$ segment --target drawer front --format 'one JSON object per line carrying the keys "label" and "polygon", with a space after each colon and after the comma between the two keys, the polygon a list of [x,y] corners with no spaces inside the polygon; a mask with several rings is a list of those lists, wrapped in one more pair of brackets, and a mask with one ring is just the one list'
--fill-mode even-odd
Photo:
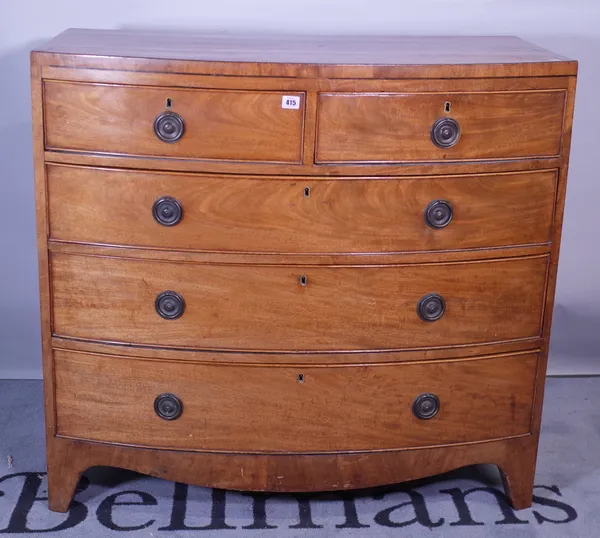
{"label": "drawer front", "polygon": [[479,262],[369,267],[344,267],[246,266],[159,262],[91,256],[54,254],[52,258],[53,330],[59,336],[157,346],[251,350],[346,350],[436,347],[540,337],[548,257],[544,256]]}
{"label": "drawer front", "polygon": [[[266,367],[168,363],[58,351],[54,352],[58,435],[102,441],[165,448],[225,451],[281,451],[298,452],[396,449],[469,442],[527,434],[530,428],[537,359],[536,353],[466,360],[412,363],[392,365],[321,367]],[[431,418],[418,418],[413,409],[418,397],[431,393],[430,407],[420,408],[421,417],[438,412]],[[164,394],[162,401],[170,406],[166,409],[155,400]]]}
{"label": "drawer front", "polygon": [[[494,159],[555,156],[560,153],[566,91],[561,90],[548,91],[399,94],[390,93],[370,94],[320,94],[319,99],[316,162],[383,162]],[[448,117],[456,122],[446,132],[441,124],[436,132],[443,144],[454,143],[458,132],[458,140],[450,147],[439,147],[433,142],[432,129],[437,120]]]}
{"label": "drawer front", "polygon": [[[300,100],[300,109],[282,109],[282,93],[274,91],[240,91],[185,89],[51,82],[45,82],[44,88],[45,140],[47,149],[85,151],[148,156],[207,159],[283,162],[301,162],[302,146],[304,95],[300,93],[295,94]],[[155,126],[156,119],[165,112],[176,113],[183,121],[183,136],[175,142],[165,142],[156,135],[155,128],[168,136],[176,136],[181,126],[168,121]],[[172,106],[166,111],[167,98]]]}
{"label": "drawer front", "polygon": [[[50,238],[68,241],[210,251],[245,251],[291,253],[383,252],[443,250],[494,247],[550,242],[556,182],[556,171],[511,174],[385,179],[307,180],[246,177],[239,178],[114,170],[54,165],[48,165]],[[436,219],[436,208],[441,209],[441,220]],[[161,209],[170,213],[167,218],[160,214]]]}

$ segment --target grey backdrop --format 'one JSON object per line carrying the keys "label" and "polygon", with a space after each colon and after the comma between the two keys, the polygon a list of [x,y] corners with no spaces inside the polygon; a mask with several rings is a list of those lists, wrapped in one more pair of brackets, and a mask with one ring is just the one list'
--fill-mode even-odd
{"label": "grey backdrop", "polygon": [[36,248],[31,145],[29,79],[29,50],[68,27],[113,28],[123,27],[166,28],[343,34],[516,35],[580,61],[580,66],[571,163],[550,362],[550,373],[600,373],[598,350],[600,344],[600,252],[596,249],[600,219],[600,95],[600,2],[595,0],[309,0],[284,2],[280,0],[221,0],[214,2],[187,0],[151,0],[86,2],[81,0],[0,0],[0,328],[0,378],[36,378],[41,376]]}

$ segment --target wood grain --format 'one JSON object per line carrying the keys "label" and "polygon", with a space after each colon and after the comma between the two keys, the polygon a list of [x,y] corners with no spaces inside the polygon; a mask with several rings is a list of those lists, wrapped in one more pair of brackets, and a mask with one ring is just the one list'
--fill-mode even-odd
{"label": "wood grain", "polygon": [[100,167],[136,169],[158,171],[173,171],[248,175],[271,175],[300,177],[313,176],[317,179],[328,177],[370,177],[401,176],[491,173],[498,173],[554,169],[561,167],[563,159],[559,157],[509,160],[483,161],[442,161],[423,163],[351,163],[311,164],[279,163],[237,162],[213,160],[179,159],[174,158],[127,156],[107,154],[54,151],[45,151],[45,162]]}
{"label": "wood grain", "polygon": [[[57,418],[57,435],[92,440],[161,448],[231,452],[322,452],[384,450],[481,441],[499,437],[529,434],[537,357],[535,353],[489,359],[415,363],[401,365],[264,367],[160,363],[124,358],[116,360],[108,356],[55,351]],[[167,421],[159,418],[154,410],[154,398],[163,393],[173,393],[183,402],[183,414],[177,420]],[[433,393],[440,399],[440,411],[432,420],[415,418],[411,409],[414,399],[422,393]],[[297,379],[299,373],[304,376],[302,384]]]}
{"label": "wood grain", "polygon": [[76,67],[87,66],[98,67],[110,64],[126,69],[141,71],[191,72],[222,75],[273,76],[340,78],[379,78],[444,77],[477,77],[574,75],[577,69],[577,63],[514,37],[416,36],[332,36],[207,33],[130,30],[106,30],[70,29],[38,49],[39,55],[48,58],[49,63]]}
{"label": "wood grain", "polygon": [[[558,155],[561,150],[561,138],[566,92],[562,91],[401,94],[379,93],[367,94],[320,94],[319,101],[316,152],[316,162],[391,162],[515,158]],[[443,117],[451,117],[460,124],[461,135],[456,145],[445,149],[437,148],[431,141],[431,129],[435,121]],[[445,111],[445,102],[451,103],[450,113]]]}
{"label": "wood grain", "polygon": [[[49,507],[66,512],[81,472],[94,465],[119,466],[155,476],[212,487],[265,491],[319,491],[368,487],[419,478],[474,463],[498,464],[514,508],[531,506],[569,157],[577,64],[515,38],[324,36],[246,36],[127,31],[69,30],[32,54],[32,107],[46,419]],[[180,421],[154,428],[150,402],[157,390],[178,390],[188,402]],[[171,230],[153,228],[148,207],[157,193],[182,197],[185,220]],[[158,142],[151,125],[170,97],[188,130],[177,145]],[[436,419],[416,424],[408,408],[415,389],[438,391],[446,402]],[[428,139],[431,123],[446,114],[459,120],[463,136],[452,150],[437,150]],[[423,230],[422,209],[433,198],[451,198],[456,218],[445,230]],[[165,321],[153,311],[156,293],[173,288],[185,295],[187,310],[179,320]],[[415,304],[426,292],[442,293],[448,312],[436,323],[421,322]],[[281,110],[282,95],[300,95],[300,110]],[[94,437],[91,442],[56,436],[57,418],[61,434]],[[298,200],[298,186],[311,188],[311,197]],[[307,375],[297,384],[298,367]]]}
{"label": "wood grain", "polygon": [[[50,58],[46,55],[38,55],[44,79],[66,81],[133,85],[212,89],[274,90],[279,91],[330,92],[385,92],[400,93],[431,92],[438,93],[442,90],[448,92],[475,92],[520,91],[553,89],[568,90],[570,76],[521,77],[494,77],[478,78],[468,77],[436,79],[428,78],[367,79],[355,78],[302,78],[253,76],[219,76],[196,74],[188,72],[121,70],[118,62],[100,68],[72,67],[48,64],[44,61]],[[58,58],[54,55],[50,55],[53,60]]]}
{"label": "wood grain", "polygon": [[112,257],[180,262],[238,265],[326,266],[335,265],[352,265],[356,266],[371,265],[388,265],[474,261],[507,257],[511,258],[547,254],[551,251],[551,244],[546,243],[540,244],[498,248],[467,249],[448,251],[423,251],[384,253],[348,253],[326,254],[280,253],[191,251],[81,243],[75,243],[51,240],[48,244],[48,248],[51,252],[69,254],[95,255]]}
{"label": "wood grain", "polygon": [[[511,246],[550,242],[556,184],[556,171],[499,175],[445,176],[437,178],[319,180],[221,176],[164,174],[113,169],[101,169],[48,165],[50,238],[59,241],[220,252],[321,253],[352,253],[447,250]],[[183,220],[175,226],[162,226],[152,216],[153,202],[164,196],[175,197],[183,208]],[[434,229],[425,224],[424,213],[426,206],[438,198],[451,203],[454,215],[450,225],[442,229]]]}
{"label": "wood grain", "polygon": [[50,451],[55,430],[55,416],[54,379],[52,351],[51,302],[51,279],[47,241],[49,231],[47,197],[47,186],[44,162],[42,89],[41,68],[32,54],[30,67],[31,73],[33,155],[37,244],[40,306],[40,316],[42,364],[44,395],[44,426],[47,452]]}
{"label": "wood grain", "polygon": [[[545,386],[545,382],[548,361],[553,312],[554,307],[558,268],[566,194],[569,159],[573,125],[573,117],[575,102],[576,79],[572,78],[570,82],[566,107],[566,116],[563,145],[565,149],[565,160],[560,172],[556,201],[554,233],[550,266],[549,266],[546,296],[546,314],[544,318],[544,331],[545,337],[542,350],[539,357],[534,410],[532,424],[533,433],[536,438],[540,436]],[[531,476],[530,483],[532,484],[537,460],[535,458],[527,476]],[[517,487],[523,488],[528,487],[529,483],[518,481]],[[538,445],[532,448],[532,452],[537,458]],[[507,477],[507,482],[511,481]]]}
{"label": "wood grain", "polygon": [[[298,110],[282,109],[282,92],[194,90],[132,86],[82,84],[46,81],[44,85],[45,139],[47,149],[55,149],[123,154],[189,158],[253,161],[300,162],[302,157],[303,105]],[[167,98],[172,100],[170,111],[179,114],[185,122],[185,134],[176,143],[165,143],[156,137],[153,126],[156,117],[164,111]],[[303,103],[304,99],[302,92],[296,93]]]}
{"label": "wood grain", "polygon": [[[53,279],[53,330],[55,335],[103,341],[132,342],[142,345],[212,349],[289,351],[300,350],[360,350],[440,347],[471,343],[494,342],[540,336],[548,256],[467,263],[371,267],[319,267],[237,266],[178,264],[88,256],[53,254],[51,259]],[[185,298],[185,313],[178,320],[164,320],[156,313],[154,304],[157,295],[166,290],[174,290]],[[447,312],[436,322],[422,322],[416,311],[418,301],[429,292],[444,296]],[[298,281],[303,274],[308,278],[305,287]]]}
{"label": "wood grain", "polygon": [[296,492],[348,490],[402,482],[449,471],[466,465],[490,463],[498,465],[505,476],[505,488],[513,507],[518,510],[530,507],[532,501],[536,438],[525,436],[497,441],[414,450],[333,454],[300,454],[293,456],[281,454],[233,454],[189,452],[138,448],[59,438],[51,438],[49,455],[48,492],[50,510],[67,512],[81,472],[92,466],[108,466],[119,467],[174,481],[224,489],[275,492]]}
{"label": "wood grain", "polygon": [[281,365],[289,366],[327,364],[331,365],[344,364],[366,365],[375,363],[380,364],[393,364],[408,362],[478,357],[485,358],[500,354],[509,354],[525,351],[538,352],[543,341],[542,337],[500,343],[468,345],[464,345],[438,349],[434,348],[413,350],[365,352],[358,351],[326,352],[296,351],[292,353],[228,352],[193,350],[184,350],[142,346],[131,344],[110,344],[60,337],[52,337],[52,345],[54,349],[108,355],[119,357],[125,356],[147,360],[159,359],[174,362],[182,361],[186,362],[237,365]]}

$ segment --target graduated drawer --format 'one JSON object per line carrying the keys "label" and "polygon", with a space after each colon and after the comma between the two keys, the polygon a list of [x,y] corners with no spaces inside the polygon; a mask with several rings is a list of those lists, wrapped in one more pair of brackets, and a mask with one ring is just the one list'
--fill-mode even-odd
{"label": "graduated drawer", "polygon": [[382,162],[497,159],[556,156],[560,154],[566,90],[544,90],[540,91],[508,91],[460,93],[321,93],[318,102],[318,123],[315,160],[322,163],[335,162]]}
{"label": "graduated drawer", "polygon": [[438,347],[537,338],[541,333],[548,256],[542,256],[486,261],[385,266],[305,266],[229,265],[180,263],[55,253],[51,256],[52,283],[53,331],[57,336],[154,346],[249,350],[364,350]]}
{"label": "graduated drawer", "polygon": [[55,350],[54,357],[57,433],[62,436],[132,445],[189,450],[257,452],[323,452],[385,450],[482,441],[497,438],[524,435],[530,433],[537,360],[536,352],[476,359],[365,366],[232,366],[150,361]]}
{"label": "graduated drawer", "polygon": [[[47,165],[50,238],[62,241],[210,251],[245,251],[290,253],[383,252],[443,250],[510,246],[550,242],[557,176],[555,170],[509,174],[398,178],[329,180],[240,177],[161,173],[53,165]],[[441,221],[436,219],[436,208],[442,208]]]}
{"label": "graduated drawer", "polygon": [[[55,82],[46,80],[44,87],[45,144],[47,149],[97,152],[117,154],[184,158],[282,162],[300,162],[302,154],[304,95],[296,92],[299,103],[299,109],[282,109],[283,93],[275,91],[238,91]],[[183,120],[183,134],[180,139],[173,141],[182,128],[174,114]],[[167,137],[167,142],[160,139],[156,131]],[[159,120],[159,116],[165,113],[171,114]]]}

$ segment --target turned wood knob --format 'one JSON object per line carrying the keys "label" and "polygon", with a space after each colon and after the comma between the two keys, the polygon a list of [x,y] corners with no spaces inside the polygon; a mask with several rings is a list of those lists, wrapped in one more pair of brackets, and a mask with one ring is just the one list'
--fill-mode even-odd
{"label": "turned wood knob", "polygon": [[175,420],[180,417],[183,411],[183,405],[180,399],[173,394],[167,393],[157,396],[154,402],[154,408],[157,415],[164,420]]}
{"label": "turned wood knob", "polygon": [[155,307],[158,314],[165,319],[172,320],[179,318],[183,315],[185,308],[185,303],[183,297],[179,294],[173,291],[164,291],[157,296],[155,303]]}
{"label": "turned wood knob", "polygon": [[458,141],[460,137],[460,127],[457,121],[447,117],[436,120],[431,129],[431,141],[437,146],[441,148],[448,148],[454,146]]}
{"label": "turned wood knob", "polygon": [[152,211],[154,219],[160,224],[164,226],[173,226],[179,223],[182,219],[183,211],[181,204],[174,198],[167,196],[158,199],[153,203]]}
{"label": "turned wood knob", "polygon": [[433,200],[428,205],[425,211],[425,219],[426,223],[429,227],[437,229],[446,227],[451,221],[453,217],[453,209],[449,202],[445,200]]}
{"label": "turned wood knob", "polygon": [[154,130],[157,137],[162,141],[168,143],[173,143],[178,141],[183,136],[185,129],[184,121],[180,115],[174,112],[164,112],[155,119],[154,126]]}
{"label": "turned wood knob", "polygon": [[419,301],[417,307],[417,312],[420,318],[424,321],[428,321],[430,322],[435,321],[441,318],[445,312],[446,306],[443,297],[433,292],[422,297]]}
{"label": "turned wood knob", "polygon": [[440,408],[440,402],[438,397],[434,394],[429,393],[425,393],[418,396],[414,401],[412,408],[413,413],[418,419],[427,420],[436,416]]}

